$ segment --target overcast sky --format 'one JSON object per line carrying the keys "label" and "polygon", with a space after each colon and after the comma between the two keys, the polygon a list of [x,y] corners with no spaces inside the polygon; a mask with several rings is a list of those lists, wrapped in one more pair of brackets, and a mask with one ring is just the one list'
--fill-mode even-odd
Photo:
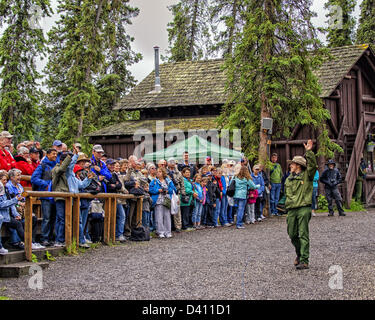
{"label": "overcast sky", "polygon": [[[130,5],[139,8],[140,12],[139,16],[133,19],[133,24],[127,28],[128,32],[136,39],[133,43],[133,50],[143,55],[143,60],[131,67],[131,71],[135,77],[137,81],[140,81],[148,75],[154,68],[154,63],[153,46],[158,45],[162,55],[168,47],[167,23],[172,20],[172,16],[167,7],[178,2],[178,0],[130,0]],[[327,13],[324,8],[324,4],[327,0],[313,0],[313,9],[319,16],[313,20],[315,25],[321,27],[326,26],[327,19],[325,16]],[[45,29],[49,29],[56,19],[56,15],[52,18],[42,22]],[[362,0],[358,0],[355,15],[358,18],[360,10],[359,6]],[[56,13],[57,0],[50,1]]]}

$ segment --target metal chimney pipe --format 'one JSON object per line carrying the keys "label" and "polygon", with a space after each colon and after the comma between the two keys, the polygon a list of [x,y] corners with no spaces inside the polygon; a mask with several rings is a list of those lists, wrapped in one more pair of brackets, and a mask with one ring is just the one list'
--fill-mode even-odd
{"label": "metal chimney pipe", "polygon": [[154,46],[155,60],[155,92],[161,92],[160,76],[159,69],[159,48],[158,46]]}

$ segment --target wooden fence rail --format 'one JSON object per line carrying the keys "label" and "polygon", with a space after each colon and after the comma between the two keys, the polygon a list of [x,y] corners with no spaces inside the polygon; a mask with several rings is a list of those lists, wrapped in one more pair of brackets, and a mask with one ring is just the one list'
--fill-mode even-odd
{"label": "wooden fence rail", "polygon": [[104,199],[104,209],[105,213],[104,220],[104,243],[109,244],[115,242],[116,217],[117,199],[133,199],[137,201],[136,217],[137,225],[141,224],[142,216],[142,209],[143,197],[136,196],[128,194],[100,193],[95,195],[88,193],[75,193],[57,192],[35,191],[25,191],[22,195],[26,198],[25,215],[25,250],[26,260],[32,261],[32,211],[33,205],[37,199],[41,197],[64,198],[65,200],[65,244],[66,248],[71,248],[74,241],[77,248],[79,245],[79,226],[80,204],[80,199]]}

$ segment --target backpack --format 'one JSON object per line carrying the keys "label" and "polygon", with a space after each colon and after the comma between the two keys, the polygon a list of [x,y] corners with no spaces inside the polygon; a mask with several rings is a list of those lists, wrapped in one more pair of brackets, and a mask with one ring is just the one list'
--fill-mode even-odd
{"label": "backpack", "polygon": [[232,197],[234,196],[235,192],[236,185],[235,180],[235,178],[233,178],[227,190],[227,196]]}
{"label": "backpack", "polygon": [[150,231],[148,227],[140,226],[141,227],[133,228],[132,227],[131,234],[129,240],[134,241],[150,241]]}
{"label": "backpack", "polygon": [[[47,180],[52,180],[52,174],[51,170],[45,170],[46,168],[46,164],[44,163],[42,163],[40,164],[42,168],[41,179],[44,180],[49,181]],[[38,191],[38,186],[34,184],[32,184],[32,191]]]}

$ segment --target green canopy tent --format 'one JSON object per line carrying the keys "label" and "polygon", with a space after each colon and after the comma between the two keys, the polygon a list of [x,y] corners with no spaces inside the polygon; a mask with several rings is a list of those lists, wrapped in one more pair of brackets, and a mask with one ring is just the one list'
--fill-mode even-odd
{"label": "green canopy tent", "polygon": [[177,160],[182,160],[184,150],[185,151],[189,151],[189,160],[204,160],[207,156],[211,156],[214,162],[218,162],[224,159],[233,160],[240,160],[243,156],[243,154],[237,151],[209,142],[205,139],[197,135],[194,135],[189,138],[183,141],[177,142],[165,149],[151,153],[145,154],[143,159],[147,161],[153,161],[155,162],[161,159],[166,159],[173,158]]}

